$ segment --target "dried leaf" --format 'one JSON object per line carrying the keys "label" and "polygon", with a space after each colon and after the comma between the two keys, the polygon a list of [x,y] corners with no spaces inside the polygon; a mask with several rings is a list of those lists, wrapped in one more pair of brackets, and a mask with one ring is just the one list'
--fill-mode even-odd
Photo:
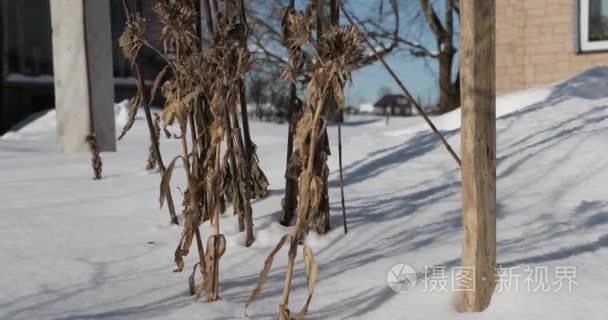
{"label": "dried leaf", "polygon": [[[225,252],[226,248],[226,241],[223,233],[218,235],[213,235],[208,238],[207,245],[207,251],[205,255],[205,265],[206,269],[205,271],[206,277],[204,283],[207,294],[207,301],[215,301],[217,297],[213,297],[214,293],[217,295],[216,289],[218,280],[217,276],[219,272],[216,268],[219,264],[219,260]],[[202,290],[196,293],[196,299],[200,298]]]}
{"label": "dried leaf", "polygon": [[[300,209],[300,213],[307,214],[308,210],[310,207],[310,201],[311,197],[309,188],[311,184],[313,177],[312,173],[309,171],[303,171],[301,174],[299,184],[300,195],[299,196]],[[304,215],[303,219],[308,219],[308,217]]]}
{"label": "dried leaf", "polygon": [[295,179],[293,180],[298,179],[302,171],[302,161],[301,157],[300,152],[299,150],[294,150],[289,160],[287,169],[285,175],[286,178]]}
{"label": "dried leaf", "polygon": [[246,304],[245,309],[245,316],[248,317],[247,313],[247,309],[252,302],[259,296],[262,291],[268,275],[272,266],[273,261],[275,256],[282,247],[283,247],[287,240],[291,239],[291,234],[287,234],[282,237],[277,245],[268,256],[265,261],[264,267],[260,274],[258,282],[256,288],[252,292]]}
{"label": "dried leaf", "polygon": [[119,45],[125,58],[132,63],[134,63],[138,56],[139,52],[144,45],[145,41],[145,30],[146,32],[145,19],[138,13],[136,14],[128,14],[125,30],[121,35],[118,40]]}
{"label": "dried leaf", "polygon": [[142,101],[141,97],[138,92],[129,102],[128,120],[124,127],[123,128],[118,140],[121,140],[131,128],[134,124],[137,113]]}
{"label": "dried leaf", "polygon": [[167,100],[167,105],[165,105],[162,115],[162,119],[165,126],[165,127],[171,125],[174,121],[178,113],[179,103],[178,101],[173,101]]}
{"label": "dried leaf", "polygon": [[154,81],[150,96],[150,103],[152,103],[153,102],[155,98],[161,82],[162,80],[165,76],[168,70],[169,65],[166,65],[159,73],[156,77]]}
{"label": "dried leaf", "polygon": [[195,276],[197,268],[200,264],[198,261],[193,267],[193,270],[188,280],[189,285],[190,295],[193,296],[196,294],[197,290],[195,282]]}
{"label": "dried leaf", "polygon": [[170,190],[170,182],[172,174],[175,164],[178,159],[181,159],[185,161],[182,156],[176,156],[171,162],[165,171],[162,175],[162,177],[160,187],[160,197],[159,199],[160,203],[160,207],[162,208],[167,194]]}
{"label": "dried leaf", "polygon": [[184,262],[183,257],[187,255],[192,242],[192,238],[193,234],[190,229],[185,229],[179,242],[174,254],[174,260],[176,264],[177,268],[172,272],[179,272],[183,271],[184,266]]}
{"label": "dried leaf", "polygon": [[292,317],[293,320],[299,320],[304,319],[311,301],[314,291],[315,284],[317,276],[317,265],[312,249],[308,244],[304,244],[303,249],[303,253],[305,266],[305,270],[307,278],[307,285],[308,295],[306,303],[303,307],[297,314]]}
{"label": "dried leaf", "polygon": [[314,176],[310,184],[311,202],[311,207],[313,208],[317,208],[321,200],[322,196],[323,189],[324,184],[322,178],[318,176]]}
{"label": "dried leaf", "polygon": [[167,139],[170,139],[172,136],[171,132],[168,130],[166,126],[162,126],[164,127],[162,128],[165,135]]}
{"label": "dried leaf", "polygon": [[251,174],[250,173],[251,179],[251,187],[254,197],[259,200],[264,198],[268,195],[268,191],[269,183],[267,177],[259,166],[259,163],[256,155],[254,154],[250,162]]}
{"label": "dried leaf", "polygon": [[[211,261],[208,262],[212,262],[212,260],[221,258],[225,252],[226,248],[226,240],[223,234],[218,234],[220,235],[213,235],[208,238],[207,247],[207,255]],[[214,247],[214,250],[209,249]],[[217,247],[216,249],[216,245],[217,243]]]}
{"label": "dried leaf", "polygon": [[174,254],[174,261],[176,264],[177,268],[172,271],[174,272],[179,272],[183,271],[184,266],[185,266],[183,257],[181,249],[181,243],[176,249],[175,253]]}

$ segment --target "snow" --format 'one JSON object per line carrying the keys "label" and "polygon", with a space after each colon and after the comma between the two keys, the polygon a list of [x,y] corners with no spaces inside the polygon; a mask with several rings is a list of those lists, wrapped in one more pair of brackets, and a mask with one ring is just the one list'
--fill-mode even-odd
{"label": "snow", "polygon": [[262,103],[258,104],[250,103],[251,104],[247,104],[247,109],[248,113],[254,113],[259,110],[265,112],[271,112],[275,110],[276,110],[276,108],[273,104],[269,103]]}
{"label": "snow", "polygon": [[[422,276],[426,266],[446,266],[449,280],[454,267],[458,266],[461,247],[460,173],[453,160],[419,117],[392,119],[387,127],[382,118],[351,116],[343,127],[344,169],[349,235],[343,235],[337,178],[336,127],[329,127],[334,154],[330,159],[330,194],[333,229],[327,236],[311,235],[309,239],[319,264],[319,276],[308,319],[604,319],[608,309],[608,275],[602,272],[608,259],[608,201],[605,194],[608,177],[608,68],[598,68],[557,84],[502,96],[497,101],[497,219],[498,263],[507,268],[549,268],[549,280],[556,280],[555,269],[561,267],[576,268],[576,283],[571,292],[527,292],[521,278],[519,291],[496,292],[488,310],[479,314],[458,314],[455,309],[456,292],[425,292],[423,280],[411,292],[396,295],[386,284],[387,272],[396,264],[409,264]],[[55,153],[54,123],[51,112],[0,139],[0,173],[2,177],[0,211],[0,319],[242,319],[244,306],[267,256],[286,229],[276,222],[283,190],[286,125],[251,122],[262,166],[271,182],[271,197],[254,203],[254,220],[257,240],[251,248],[245,248],[230,209],[221,222],[229,246],[221,262],[221,302],[193,301],[187,294],[187,273],[173,273],[173,252],[179,238],[179,229],[168,225],[167,212],[158,208],[159,174],[144,171],[149,141],[145,121],[138,120],[130,134],[119,144],[119,153],[103,153],[104,180],[91,180],[90,154],[66,155]],[[253,319],[275,319],[283,282],[287,251],[279,252],[260,300],[248,311]],[[433,119],[456,151],[460,152],[459,110]],[[295,270],[291,306],[294,310],[302,306],[307,293],[301,260]],[[179,151],[178,141],[162,139],[162,148],[167,158]],[[184,179],[176,167],[172,193],[177,199]],[[193,251],[186,261],[190,267],[195,259]]]}
{"label": "snow", "polygon": [[363,103],[358,106],[358,109],[360,113],[373,113],[374,109],[374,107],[372,103]]}
{"label": "snow", "polygon": [[[39,112],[29,117],[0,137],[0,140],[36,140],[49,135],[53,135],[56,129],[56,111],[53,109]],[[128,99],[114,105],[116,127],[121,129],[128,120]]]}

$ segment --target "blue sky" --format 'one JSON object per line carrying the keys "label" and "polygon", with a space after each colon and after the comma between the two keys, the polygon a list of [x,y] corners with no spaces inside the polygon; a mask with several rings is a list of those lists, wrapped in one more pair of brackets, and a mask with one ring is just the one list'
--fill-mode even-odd
{"label": "blue sky", "polygon": [[[436,62],[430,58],[425,64],[425,60],[421,58],[414,58],[404,53],[398,53],[390,56],[387,61],[404,84],[412,93],[415,97],[419,96],[424,104],[428,103],[429,99],[433,101],[437,100],[437,94],[436,75],[431,71],[436,69]],[[353,75],[353,83],[346,86],[346,97],[347,103],[356,106],[362,103],[374,103],[378,98],[378,92],[383,87],[388,87],[395,93],[400,93],[401,91],[384,68],[379,62],[356,71]]]}
{"label": "blue sky", "polygon": [[[421,99],[423,104],[434,103],[438,99],[437,72],[437,63],[435,59],[426,59],[413,57],[402,50],[389,56],[386,60],[401,80],[414,96]],[[388,87],[395,93],[402,93],[382,65],[379,62],[356,71],[353,75],[353,83],[346,88],[346,97],[347,103],[356,106],[362,103],[374,103],[378,98],[378,92],[383,87]],[[420,9],[418,1],[406,3],[410,7],[404,7],[404,2],[400,0],[401,10],[401,21],[400,32],[408,39],[417,41],[431,50],[436,50],[435,40],[427,24],[421,19],[415,20],[407,17],[418,13]],[[361,0],[349,0],[347,7],[352,10],[360,17],[366,16],[370,12],[377,12],[379,1]],[[443,1],[439,1],[437,8],[439,17],[443,17]]]}

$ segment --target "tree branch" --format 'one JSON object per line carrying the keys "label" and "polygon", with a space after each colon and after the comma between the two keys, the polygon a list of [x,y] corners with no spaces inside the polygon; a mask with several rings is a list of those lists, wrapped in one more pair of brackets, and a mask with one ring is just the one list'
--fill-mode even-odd
{"label": "tree branch", "polygon": [[421,7],[428,24],[433,32],[437,37],[445,37],[446,31],[439,18],[437,15],[435,10],[429,0],[420,0]]}

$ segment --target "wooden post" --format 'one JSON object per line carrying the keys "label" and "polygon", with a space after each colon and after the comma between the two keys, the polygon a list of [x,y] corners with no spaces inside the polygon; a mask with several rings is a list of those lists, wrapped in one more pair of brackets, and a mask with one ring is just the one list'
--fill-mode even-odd
{"label": "wooden post", "polygon": [[488,307],[495,287],[496,243],[496,171],[495,82],[495,0],[462,0],[461,5],[461,75],[462,93],[461,97],[462,115],[462,135],[461,139],[463,210],[463,221],[464,233],[462,259],[462,278],[457,280],[461,286],[462,294],[459,307],[462,312],[479,312]]}
{"label": "wooden post", "polygon": [[50,0],[53,35],[53,57],[58,140],[60,152],[84,152],[90,150],[85,140],[87,136],[94,134],[98,145],[101,151],[116,151],[116,138],[114,114],[114,100],[112,52],[109,0]]}

